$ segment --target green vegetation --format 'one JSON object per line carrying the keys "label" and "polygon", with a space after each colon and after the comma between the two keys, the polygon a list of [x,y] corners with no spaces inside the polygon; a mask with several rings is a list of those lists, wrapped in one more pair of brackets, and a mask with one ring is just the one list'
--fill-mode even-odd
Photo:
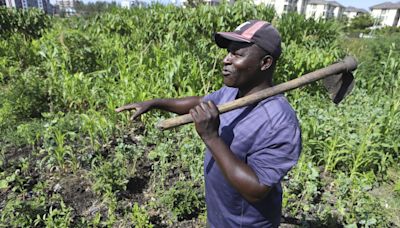
{"label": "green vegetation", "polygon": [[353,32],[354,33],[361,33],[359,32],[367,33],[369,32],[368,28],[374,25],[374,18],[369,14],[360,14],[351,20],[348,27],[348,30]]}
{"label": "green vegetation", "polygon": [[0,7],[0,38],[7,38],[13,34],[18,33],[22,34],[26,38],[39,38],[44,30],[50,26],[50,18],[42,11],[35,8],[28,11],[18,10],[11,8]]}
{"label": "green vegetation", "polygon": [[[204,184],[202,170],[204,146],[191,125],[161,133],[155,126],[158,121],[173,115],[156,111],[142,116],[140,121],[129,122],[129,113],[118,114],[114,112],[115,107],[134,101],[140,101],[156,97],[175,97],[207,94],[222,86],[220,77],[221,61],[226,52],[216,47],[211,38],[214,31],[231,31],[239,24],[251,18],[258,18],[273,22],[281,32],[284,40],[284,51],[277,67],[276,82],[286,81],[330,64],[342,58],[348,53],[355,55],[360,63],[356,74],[356,88],[344,102],[338,105],[332,104],[317,84],[293,91],[287,94],[301,121],[303,141],[303,152],[298,164],[282,182],[285,190],[283,214],[286,222],[307,226],[319,225],[334,226],[374,226],[385,227],[400,226],[400,194],[399,165],[400,99],[399,91],[400,61],[400,36],[388,36],[365,40],[346,38],[336,22],[307,20],[302,16],[290,13],[278,19],[272,9],[253,5],[247,2],[239,2],[234,5],[225,4],[215,7],[201,5],[196,8],[178,8],[171,6],[154,5],[148,8],[127,10],[112,8],[100,15],[65,18],[48,18],[34,12],[22,13],[0,9],[0,17],[27,23],[32,20],[41,32],[33,35],[18,27],[0,30],[0,224],[11,226],[86,227],[90,226],[185,227],[205,224]],[[20,19],[25,15],[31,15],[29,21]],[[22,23],[20,28],[32,28]]]}

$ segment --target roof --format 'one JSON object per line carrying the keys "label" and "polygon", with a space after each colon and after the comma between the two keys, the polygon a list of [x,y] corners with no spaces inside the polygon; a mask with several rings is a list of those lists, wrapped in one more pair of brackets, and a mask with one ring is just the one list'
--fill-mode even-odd
{"label": "roof", "polygon": [[373,9],[400,9],[400,2],[395,3],[389,2],[383,2],[385,3],[378,4],[370,7],[371,11]]}
{"label": "roof", "polygon": [[329,1],[327,2],[332,4],[331,5],[342,7],[345,7],[343,5],[336,1]]}
{"label": "roof", "polygon": [[370,13],[366,10],[361,8],[358,8],[350,6],[345,8],[344,12],[355,12],[366,13]]}
{"label": "roof", "polygon": [[326,1],[324,0],[311,0],[307,3],[310,4],[318,4],[325,5],[326,3]]}
{"label": "roof", "polygon": [[311,0],[307,3],[309,4],[324,5],[331,5],[339,7],[344,7],[343,5],[336,1],[319,0]]}
{"label": "roof", "polygon": [[321,5],[325,5],[326,3],[326,1],[322,0],[311,0],[307,3],[310,4]]}

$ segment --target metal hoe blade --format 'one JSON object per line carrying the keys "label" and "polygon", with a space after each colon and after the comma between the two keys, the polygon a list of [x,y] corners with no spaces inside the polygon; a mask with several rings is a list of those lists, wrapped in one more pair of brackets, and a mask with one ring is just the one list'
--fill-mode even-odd
{"label": "metal hoe blade", "polygon": [[345,72],[327,77],[323,79],[323,82],[324,86],[327,90],[330,97],[335,104],[339,103],[350,93],[354,86],[354,77],[351,72],[347,71],[345,71]]}

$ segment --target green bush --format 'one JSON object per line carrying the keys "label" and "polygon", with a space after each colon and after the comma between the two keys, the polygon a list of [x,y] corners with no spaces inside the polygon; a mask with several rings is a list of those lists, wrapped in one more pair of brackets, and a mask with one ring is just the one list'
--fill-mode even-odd
{"label": "green bush", "polygon": [[11,8],[0,7],[0,38],[6,38],[15,33],[19,33],[23,35],[26,39],[36,39],[42,36],[43,32],[50,26],[50,17],[43,11],[35,8],[31,8],[28,10],[15,9]]}

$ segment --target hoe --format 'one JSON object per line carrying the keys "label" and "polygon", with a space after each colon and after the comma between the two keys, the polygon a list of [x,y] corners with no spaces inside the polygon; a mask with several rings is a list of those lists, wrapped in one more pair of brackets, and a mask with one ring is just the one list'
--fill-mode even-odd
{"label": "hoe", "polygon": [[[352,57],[348,56],[341,61],[324,68],[320,69],[284,83],[262,90],[258,92],[218,106],[219,112],[223,113],[255,103],[272,96],[298,88],[318,80],[323,79],[323,85],[327,90],[330,97],[335,104],[337,104],[347,96],[354,86],[354,78],[351,72],[357,68],[357,61]],[[190,114],[186,114],[180,116],[162,121],[158,123],[157,127],[162,130],[169,129],[189,123],[193,122]]]}

